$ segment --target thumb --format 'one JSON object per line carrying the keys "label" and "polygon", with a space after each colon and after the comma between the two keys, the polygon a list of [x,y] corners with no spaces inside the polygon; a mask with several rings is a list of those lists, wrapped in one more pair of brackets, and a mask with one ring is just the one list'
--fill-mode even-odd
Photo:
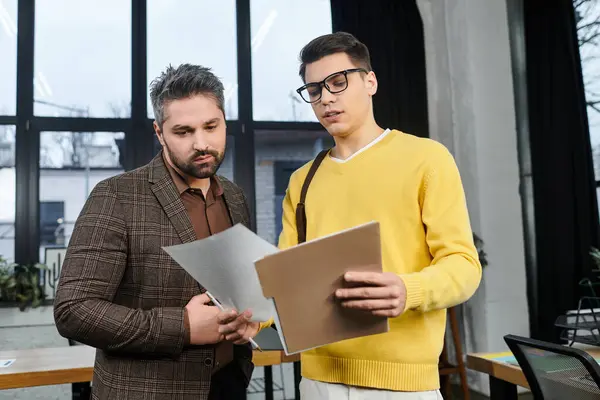
{"label": "thumb", "polygon": [[205,293],[202,294],[198,295],[197,295],[193,297],[192,301],[197,302],[198,302],[205,305],[211,302],[211,300],[209,296]]}

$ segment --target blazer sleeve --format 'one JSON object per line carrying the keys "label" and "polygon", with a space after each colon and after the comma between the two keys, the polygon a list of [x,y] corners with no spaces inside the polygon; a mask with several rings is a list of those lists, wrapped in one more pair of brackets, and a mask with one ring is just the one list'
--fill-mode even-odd
{"label": "blazer sleeve", "polygon": [[109,183],[102,181],[94,188],[77,219],[63,264],[54,302],[54,318],[59,333],[63,336],[103,350],[136,353],[152,353],[164,355],[177,356],[189,342],[189,330],[185,323],[184,308],[180,307],[155,308],[146,310],[131,308],[112,303],[127,266],[128,250],[128,239],[125,215],[116,193]]}

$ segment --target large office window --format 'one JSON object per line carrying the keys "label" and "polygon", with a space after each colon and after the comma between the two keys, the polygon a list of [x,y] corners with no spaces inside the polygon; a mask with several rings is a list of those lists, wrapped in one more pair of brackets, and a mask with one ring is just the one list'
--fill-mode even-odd
{"label": "large office window", "polygon": [[0,57],[2,60],[0,63],[0,115],[14,115],[16,111],[16,86],[17,34],[17,0],[2,0],[0,4]]}
{"label": "large office window", "polygon": [[15,215],[15,126],[0,125],[0,226],[0,257],[12,261],[14,257],[14,243],[15,231],[14,227]]}
{"label": "large office window", "polygon": [[98,182],[124,171],[120,161],[120,144],[125,134],[108,132],[41,132],[40,143],[40,260],[44,260],[45,248],[50,247],[62,247],[68,244],[76,220],[90,192]]}
{"label": "large office window", "polygon": [[600,4],[596,1],[574,0],[575,12],[580,53],[585,89],[589,127],[593,156],[597,195],[600,209],[600,81],[599,77],[600,67]]}
{"label": "large office window", "polygon": [[95,0],[91,1],[69,0],[36,0],[35,5],[35,59],[34,84],[35,114],[41,116],[126,118],[130,116],[131,88],[131,2],[119,0]]}
{"label": "large office window", "polygon": [[253,109],[254,120],[263,121],[317,121],[310,106],[299,97],[295,90],[303,84],[298,72],[299,66],[299,53],[302,47],[315,37],[332,32],[330,0],[283,1],[275,0],[251,0],[251,34]]}
{"label": "large office window", "polygon": [[[225,111],[228,120],[238,118],[237,46],[236,37],[236,0],[147,0],[147,69],[148,85],[155,78],[169,65],[177,66],[183,63],[199,64],[210,68],[222,81],[225,87]],[[153,118],[152,108],[148,97],[148,117]]]}
{"label": "large office window", "polygon": [[[28,238],[38,236],[42,248],[68,244],[73,225],[89,193],[98,181],[147,161],[154,138],[150,120],[154,117],[148,93],[143,93],[139,85],[148,86],[169,65],[176,66],[185,63],[201,64],[212,69],[225,85],[225,113],[230,124],[226,158],[219,172],[245,188],[258,221],[258,233],[275,243],[281,227],[281,198],[289,176],[296,167],[312,158],[328,135],[318,124],[310,106],[302,101],[294,90],[303,83],[298,74],[300,48],[313,38],[332,31],[329,0],[308,0],[302,3],[270,0],[222,0],[148,0],[140,2],[120,1],[37,0],[30,2],[0,0],[0,50],[8,61],[8,73],[0,74],[0,106],[6,109],[4,96],[14,104],[16,94],[2,85],[16,85],[17,76],[9,67],[16,63],[16,29],[17,5],[25,23],[33,24],[33,38],[26,29],[18,49],[26,66],[29,59],[34,61],[33,72],[24,67],[19,80],[22,105],[16,129],[22,139],[16,145],[16,154],[22,155],[10,173],[3,173],[2,180],[20,178],[20,196],[40,200],[39,207],[33,202],[24,201],[15,223],[14,212],[1,222],[15,224],[16,258],[30,261],[38,246]],[[0,124],[15,124],[10,111],[0,111]],[[138,109],[130,110],[146,101],[148,120],[141,120]],[[250,9],[250,13],[237,11],[236,6]],[[14,191],[10,207],[1,210],[14,210]],[[252,77],[238,83],[238,75],[248,77]],[[13,129],[11,151],[15,154]],[[32,96],[27,85],[34,83]],[[30,183],[39,180],[39,188]],[[241,102],[237,92],[246,97]],[[31,162],[40,169],[31,168]],[[39,259],[44,260],[42,250]]]}

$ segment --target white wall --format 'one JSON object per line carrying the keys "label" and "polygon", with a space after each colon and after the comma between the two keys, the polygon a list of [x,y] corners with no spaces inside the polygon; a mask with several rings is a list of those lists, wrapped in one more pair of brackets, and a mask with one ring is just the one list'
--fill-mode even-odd
{"label": "white wall", "polygon": [[[487,352],[508,350],[502,337],[508,333],[525,335],[529,334],[526,286],[523,222],[519,192],[519,172],[515,115],[507,14],[505,0],[485,1],[455,0],[418,0],[425,32],[430,129],[431,137],[445,144],[454,154],[462,176],[474,231],[484,240],[489,262],[478,293],[464,306],[466,329],[466,352]],[[471,387],[487,394],[489,390],[487,378],[470,372]]]}

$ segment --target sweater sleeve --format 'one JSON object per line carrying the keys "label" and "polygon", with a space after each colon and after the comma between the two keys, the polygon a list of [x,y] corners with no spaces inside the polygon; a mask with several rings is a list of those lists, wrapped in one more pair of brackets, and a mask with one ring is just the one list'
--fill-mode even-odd
{"label": "sweater sleeve", "polygon": [[405,308],[423,312],[451,307],[466,301],[474,294],[480,283],[482,271],[470,224],[464,191],[458,169],[452,156],[446,148],[437,142],[431,158],[431,165],[425,173],[420,197],[423,223],[426,229],[426,239],[432,258],[431,265],[418,272],[400,275],[406,285],[407,295]]}

